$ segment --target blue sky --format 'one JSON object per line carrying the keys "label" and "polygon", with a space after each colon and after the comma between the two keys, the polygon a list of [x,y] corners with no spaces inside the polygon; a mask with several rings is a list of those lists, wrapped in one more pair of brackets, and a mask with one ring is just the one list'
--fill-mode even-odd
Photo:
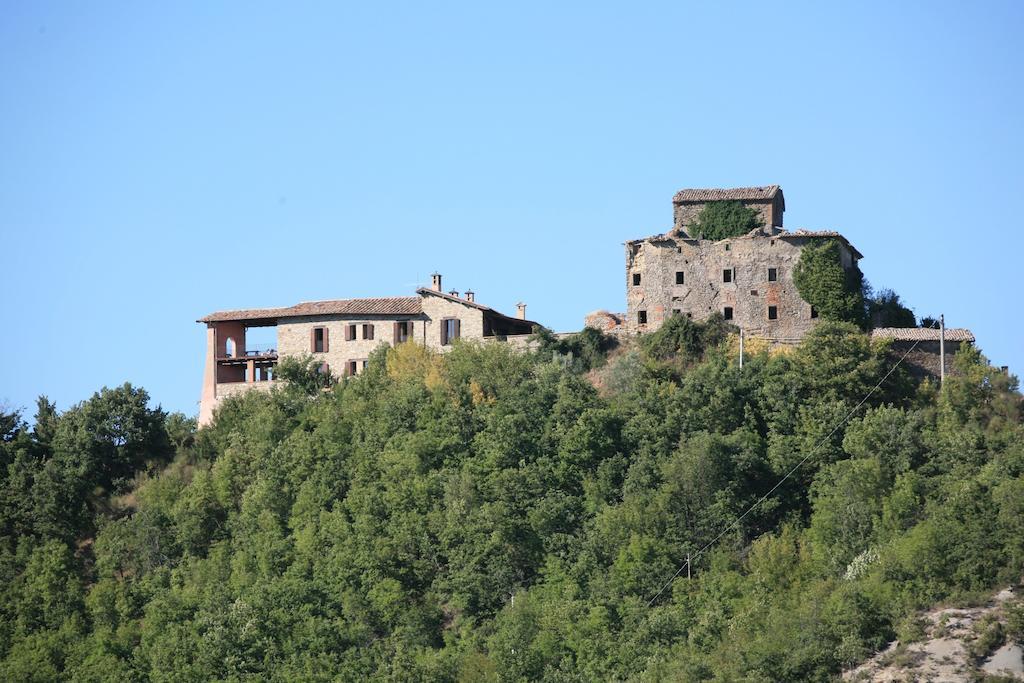
{"label": "blue sky", "polygon": [[0,9],[0,262],[5,360],[0,366],[0,403],[32,409],[37,394],[48,394],[63,410],[104,385],[141,384],[167,409],[196,413],[206,336],[195,319],[217,309],[289,305],[303,300],[408,294],[437,268],[450,288],[476,290],[478,300],[508,313],[525,300],[531,317],[557,330],[579,329],[586,312],[625,309],[622,241],[667,230],[671,223],[671,196],[682,187],[782,184],[787,198],[786,226],[841,230],[866,256],[860,265],[875,288],[894,288],[919,315],[945,313],[949,325],[970,327],[993,363],[1024,370],[1024,306],[1020,304],[1021,206],[1024,172],[1022,3],[580,3],[11,3]]}

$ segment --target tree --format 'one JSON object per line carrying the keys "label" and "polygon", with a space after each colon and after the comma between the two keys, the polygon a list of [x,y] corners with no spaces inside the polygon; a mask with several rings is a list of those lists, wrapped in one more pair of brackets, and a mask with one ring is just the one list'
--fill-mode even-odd
{"label": "tree", "polygon": [[890,289],[885,289],[868,299],[868,313],[872,327],[892,327],[909,328],[917,326],[916,318],[912,310],[903,305],[898,294]]}
{"label": "tree", "polygon": [[282,358],[275,369],[275,378],[285,381],[310,396],[315,396],[323,390],[334,385],[336,381],[324,363],[307,354],[299,357],[291,356]]}
{"label": "tree", "polygon": [[842,263],[840,243],[832,238],[813,244],[804,247],[799,261],[793,271],[793,280],[802,298],[810,304],[823,318],[854,323],[863,329],[867,324],[864,296],[863,276],[857,264],[845,269]]}
{"label": "tree", "polygon": [[706,204],[698,216],[695,223],[687,226],[687,231],[692,237],[711,240],[719,240],[743,235],[763,225],[758,212],[754,209],[746,206],[738,201],[714,201]]}

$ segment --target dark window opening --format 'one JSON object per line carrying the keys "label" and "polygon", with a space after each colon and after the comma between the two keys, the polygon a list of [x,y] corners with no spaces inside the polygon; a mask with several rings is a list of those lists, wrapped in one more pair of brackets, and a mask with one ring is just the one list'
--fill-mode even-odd
{"label": "dark window opening", "polygon": [[810,312],[810,317],[813,319],[818,318],[818,312],[816,308],[812,306]]}
{"label": "dark window opening", "polygon": [[449,345],[456,339],[460,337],[460,323],[459,319],[453,318],[446,318],[441,320],[441,345]]}
{"label": "dark window opening", "polygon": [[726,320],[733,320],[733,307],[724,307],[723,312],[723,318]]}
{"label": "dark window opening", "polygon": [[778,320],[778,312],[776,306],[768,306],[768,320]]}
{"label": "dark window opening", "polygon": [[647,311],[638,311],[638,323],[642,325],[647,323]]}
{"label": "dark window opening", "polygon": [[750,290],[750,295],[755,296],[759,295],[758,294],[758,290]]}
{"label": "dark window opening", "polygon": [[675,272],[676,284],[679,285],[685,284],[685,279],[683,270]]}
{"label": "dark window opening", "polygon": [[412,329],[413,323],[411,321],[394,322],[394,341],[396,344],[405,342],[410,340],[413,336]]}
{"label": "dark window opening", "polygon": [[768,268],[768,281],[771,282],[777,281],[777,268]]}
{"label": "dark window opening", "polygon": [[641,283],[641,274],[639,273],[633,273],[632,278],[632,282],[633,286],[639,286]]}
{"label": "dark window opening", "polygon": [[362,338],[365,340],[374,340],[374,324],[362,324]]}
{"label": "dark window opening", "polygon": [[693,315],[692,312],[687,312],[686,315],[687,318],[692,319]]}
{"label": "dark window opening", "polygon": [[312,351],[315,352],[321,353],[326,351],[326,330],[322,327],[316,327],[313,331],[313,338]]}
{"label": "dark window opening", "polygon": [[358,361],[354,360],[349,360],[346,365],[346,374],[349,376],[355,376],[358,372]]}
{"label": "dark window opening", "polygon": [[731,245],[728,243],[726,243],[725,246],[725,250],[728,251],[731,249]]}
{"label": "dark window opening", "polygon": [[723,272],[723,283],[729,283],[733,281],[733,269],[724,269]]}
{"label": "dark window opening", "polygon": [[345,340],[347,341],[351,341],[356,339],[356,330],[357,326],[354,324],[346,325]]}

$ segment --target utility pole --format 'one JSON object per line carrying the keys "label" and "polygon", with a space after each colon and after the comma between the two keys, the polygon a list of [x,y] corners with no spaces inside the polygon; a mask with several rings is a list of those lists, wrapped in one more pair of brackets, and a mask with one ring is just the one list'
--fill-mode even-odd
{"label": "utility pole", "polygon": [[939,342],[940,350],[940,387],[944,386],[945,374],[946,367],[945,360],[945,349],[944,340],[945,342],[944,314],[940,314]]}
{"label": "utility pole", "polygon": [[686,562],[687,568],[687,577],[689,581],[691,578],[691,569],[690,558],[690,554],[688,551],[687,556]]}
{"label": "utility pole", "polygon": [[740,328],[739,335],[739,366],[742,370],[744,361],[744,332],[742,328]]}

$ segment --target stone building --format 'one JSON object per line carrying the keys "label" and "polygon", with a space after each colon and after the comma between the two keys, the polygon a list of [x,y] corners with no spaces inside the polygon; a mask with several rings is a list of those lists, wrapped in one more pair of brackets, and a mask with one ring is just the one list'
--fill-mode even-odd
{"label": "stone building", "polygon": [[911,375],[918,379],[928,378],[937,379],[942,376],[942,357],[940,353],[940,334],[944,334],[945,374],[957,374],[951,361],[963,344],[974,344],[975,338],[970,330],[962,328],[948,328],[943,331],[931,328],[875,328],[870,332],[873,339],[892,339],[891,354],[896,358],[904,358],[903,362],[908,368]]}
{"label": "stone building", "polygon": [[[805,246],[825,238],[839,242],[842,262],[845,268],[853,268],[862,256],[839,232],[798,230],[791,233],[782,228],[785,203],[781,187],[775,186],[728,189],[684,189],[673,197],[674,225],[668,232],[625,243],[627,308],[625,315],[599,311],[588,316],[585,324],[608,331],[633,334],[654,331],[671,315],[681,315],[702,321],[716,312],[745,332],[783,342],[798,341],[814,326],[818,313],[800,297],[791,276]],[[764,225],[744,235],[715,241],[695,238],[686,231],[706,205],[719,201],[737,201],[757,211]]]}
{"label": "stone building", "polygon": [[[318,301],[282,308],[236,310],[216,312],[199,319],[207,328],[207,347],[199,419],[199,425],[209,424],[218,403],[226,397],[249,390],[268,390],[274,385],[273,374],[279,357],[308,354],[323,363],[322,370],[337,376],[357,375],[362,371],[371,352],[383,343],[394,344],[414,341],[434,350],[447,351],[456,339],[490,340],[503,341],[507,338],[531,334],[536,323],[525,319],[525,304],[519,304],[516,318],[508,316],[476,302],[474,292],[443,292],[441,274],[434,274],[432,286],[416,289],[416,296]],[[276,327],[276,349],[249,349],[246,344],[246,330],[261,327]]]}

